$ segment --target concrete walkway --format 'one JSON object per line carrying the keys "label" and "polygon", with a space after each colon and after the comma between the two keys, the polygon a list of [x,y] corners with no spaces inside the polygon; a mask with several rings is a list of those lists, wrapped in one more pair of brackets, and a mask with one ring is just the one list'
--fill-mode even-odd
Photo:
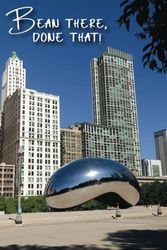
{"label": "concrete walkway", "polygon": [[66,250],[78,250],[123,249],[162,249],[167,250],[167,208],[162,208],[163,216],[155,216],[151,214],[157,212],[157,206],[155,207],[136,207],[124,210],[121,210],[122,218],[120,219],[112,219],[115,215],[115,210],[87,211],[77,212],[39,213],[23,214],[23,225],[16,225],[14,220],[16,215],[0,215],[0,250],[5,249],[13,250],[17,249],[22,250],[40,249],[51,250],[55,249]]}

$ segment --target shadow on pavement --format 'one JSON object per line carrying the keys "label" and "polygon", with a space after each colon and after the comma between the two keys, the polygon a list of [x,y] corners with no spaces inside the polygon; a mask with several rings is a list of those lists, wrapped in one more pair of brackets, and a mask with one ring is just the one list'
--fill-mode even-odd
{"label": "shadow on pavement", "polygon": [[106,246],[107,244],[108,246],[108,242],[112,243],[112,246],[117,248],[115,249],[120,249],[124,250],[128,249],[135,250],[133,249],[162,250],[167,250],[167,230],[127,230],[125,231],[120,231],[112,233],[108,233],[108,236],[103,240],[107,242]]}
{"label": "shadow on pavement", "polygon": [[111,249],[111,250],[115,249],[126,250],[137,250],[141,249],[154,250],[167,250],[167,230],[123,230],[125,231],[120,231],[112,233],[108,233],[106,238],[102,240],[107,242],[103,244],[103,247],[99,247],[95,245],[79,245],[57,246],[51,246],[31,245],[27,245],[23,246],[17,245],[12,245],[1,247],[0,246],[0,250],[107,250]]}
{"label": "shadow on pavement", "polygon": [[96,246],[92,245],[86,246],[88,245],[79,245],[63,246],[48,246],[32,245],[27,245],[23,246],[15,245],[8,245],[10,246],[0,247],[0,250],[107,250],[110,248],[100,248]]}

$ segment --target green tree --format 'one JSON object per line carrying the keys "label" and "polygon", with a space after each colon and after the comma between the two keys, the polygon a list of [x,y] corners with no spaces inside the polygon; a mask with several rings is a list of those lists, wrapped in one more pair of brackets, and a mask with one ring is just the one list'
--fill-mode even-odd
{"label": "green tree", "polygon": [[140,199],[139,204],[146,205],[154,204],[158,204],[159,203],[163,205],[167,205],[167,182],[159,183],[161,182],[156,181],[155,182],[148,184],[150,183],[146,183],[141,186],[140,193]]}
{"label": "green tree", "polygon": [[15,199],[11,197],[7,197],[5,200],[6,205],[5,209],[5,213],[9,214],[14,213],[16,213],[17,207],[16,203],[16,199]]}
{"label": "green tree", "polygon": [[157,204],[161,202],[161,188],[162,184],[160,182],[156,181],[156,182],[150,184],[149,187],[149,196],[150,204]]}
{"label": "green tree", "polygon": [[148,183],[144,183],[140,188],[140,199],[139,204],[144,205],[148,205],[149,203],[148,195],[149,191],[149,184]]}
{"label": "green tree", "polygon": [[5,197],[4,196],[0,196],[0,211],[5,211],[6,205]]}
{"label": "green tree", "polygon": [[167,205],[167,181],[166,181],[164,182],[163,183],[161,189],[161,204],[163,205]]}
{"label": "green tree", "polygon": [[45,197],[43,196],[31,196],[33,197],[22,198],[22,208],[23,212],[44,212],[48,211],[45,200]]}
{"label": "green tree", "polygon": [[142,59],[144,67],[147,65],[150,69],[155,70],[162,73],[166,73],[167,69],[167,0],[123,0],[120,6],[123,7],[123,14],[119,17],[118,21],[120,25],[124,25],[129,32],[130,26],[130,22],[135,18],[137,23],[140,28],[136,35],[138,39],[146,40],[147,42],[143,49],[143,57]]}
{"label": "green tree", "polygon": [[[21,198],[21,202],[22,212],[44,212],[48,211],[48,209],[46,205],[45,198],[44,196],[31,196],[33,197]],[[0,196],[0,211],[6,211],[4,212],[8,214],[12,213],[16,213],[17,211],[17,198],[8,197]]]}

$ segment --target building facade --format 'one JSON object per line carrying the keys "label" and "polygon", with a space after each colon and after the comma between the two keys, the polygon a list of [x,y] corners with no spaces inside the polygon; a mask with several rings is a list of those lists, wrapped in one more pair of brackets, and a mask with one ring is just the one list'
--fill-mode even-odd
{"label": "building facade", "polygon": [[91,65],[92,90],[93,108],[93,115],[95,124],[107,127],[111,127],[117,135],[113,134],[114,140],[114,144],[113,159],[124,164],[130,169],[134,171],[137,171],[140,176],[141,172],[141,167],[140,150],[138,128],[137,111],[136,102],[135,85],[133,65],[133,60],[132,56],[126,53],[116,50],[117,49],[108,48],[106,52],[99,57],[92,60]]}
{"label": "building facade", "polygon": [[5,101],[7,97],[12,95],[18,88],[26,88],[26,70],[23,66],[23,61],[19,59],[19,58],[16,53],[17,52],[13,52],[12,55],[7,61],[4,72],[3,71],[2,81],[1,100],[1,110],[3,110],[4,101]]}
{"label": "building facade", "polygon": [[162,172],[161,161],[159,160],[146,159],[142,159],[142,176],[151,176],[155,177],[162,176]]}
{"label": "building facade", "polygon": [[[61,129],[61,166],[67,163],[80,158],[89,158],[95,157],[107,159],[115,159],[115,156],[118,160],[121,153],[117,149],[117,145],[118,129],[110,127],[93,124],[84,122],[85,123],[80,123],[70,126],[67,128]],[[134,174],[138,174],[135,171]]]}
{"label": "building facade", "polygon": [[3,131],[1,125],[0,126],[0,162],[2,162],[2,154],[3,140]]}
{"label": "building facade", "polygon": [[[2,156],[4,161],[8,164],[14,164],[18,167],[18,151],[21,147],[23,150],[23,159],[21,169],[21,183],[22,181],[21,195],[26,196],[40,195],[44,193],[45,186],[49,178],[60,166],[60,129],[59,98],[58,96],[42,93],[27,89],[18,89],[13,95],[7,98],[4,104],[2,125],[4,133],[3,148]],[[18,170],[16,166],[16,173]]]}
{"label": "building facade", "polygon": [[62,166],[67,163],[77,159],[83,158],[96,157],[109,159],[113,159],[116,153],[115,152],[115,146],[116,138],[118,133],[117,129],[114,129],[110,127],[107,127],[94,124],[86,123],[80,123],[78,124],[72,125],[67,128],[61,129],[61,166]]}
{"label": "building facade", "polygon": [[0,195],[8,197],[14,197],[15,180],[15,166],[13,165],[9,165],[3,162],[0,165]]}
{"label": "building facade", "polygon": [[156,154],[157,159],[161,160],[162,168],[162,175],[167,175],[167,129],[165,129],[154,133],[155,142]]}
{"label": "building facade", "polygon": [[[118,132],[117,130],[110,127],[107,127],[94,124],[86,123],[81,123],[80,125],[82,140],[82,156],[83,158],[92,157],[97,157],[109,159],[114,159],[115,155],[119,152],[115,152],[115,140],[117,137]],[[119,156],[120,155],[116,156],[119,157]]]}
{"label": "building facade", "polygon": [[76,125],[74,125],[67,128],[61,129],[61,166],[65,165],[65,164],[70,162],[74,160],[82,158],[82,151],[81,134],[80,127]]}

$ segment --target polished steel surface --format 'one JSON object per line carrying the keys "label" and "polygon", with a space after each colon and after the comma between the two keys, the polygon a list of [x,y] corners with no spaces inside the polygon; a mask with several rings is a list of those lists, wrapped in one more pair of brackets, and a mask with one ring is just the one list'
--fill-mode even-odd
{"label": "polished steel surface", "polygon": [[66,165],[54,173],[48,182],[46,187],[45,192],[46,199],[48,206],[59,209],[65,209],[79,205],[87,201],[95,198],[102,202],[106,204],[115,206],[118,201],[121,207],[129,207],[136,204],[139,199],[139,187],[138,183],[136,179],[128,169],[128,168],[119,163],[115,161],[105,159],[97,158],[85,158],[78,160],[74,161]]}

